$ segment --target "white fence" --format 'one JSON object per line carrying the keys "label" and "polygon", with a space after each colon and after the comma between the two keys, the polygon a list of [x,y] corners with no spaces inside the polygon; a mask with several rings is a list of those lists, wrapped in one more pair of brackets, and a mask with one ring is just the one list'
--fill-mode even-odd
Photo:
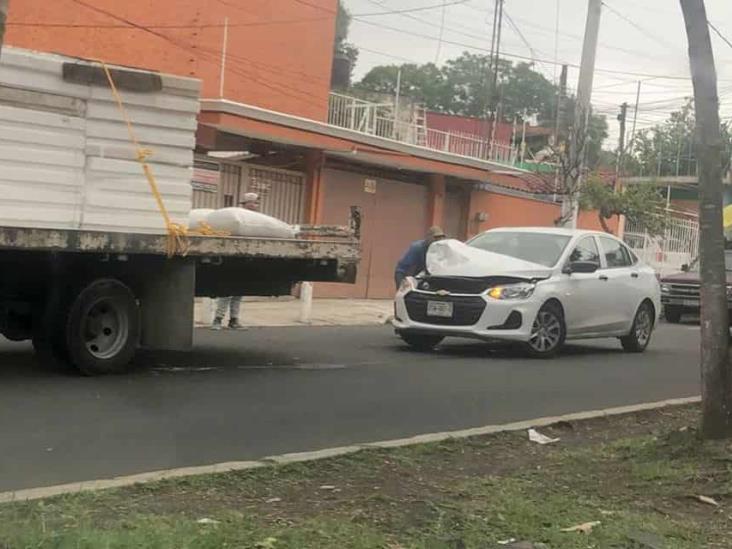
{"label": "white fence", "polygon": [[662,275],[680,271],[682,265],[689,263],[698,256],[699,246],[699,226],[697,219],[670,216],[664,234],[659,236],[650,236],[642,223],[634,223],[626,222],[624,237],[626,244],[645,262]]}
{"label": "white fence", "polygon": [[378,104],[335,93],[330,93],[328,124],[371,135],[470,158],[496,162],[510,165],[516,161],[517,151],[515,147],[491,142],[476,135],[457,132],[449,132],[427,128],[426,123],[420,124],[415,122],[398,119],[395,115],[393,103]]}

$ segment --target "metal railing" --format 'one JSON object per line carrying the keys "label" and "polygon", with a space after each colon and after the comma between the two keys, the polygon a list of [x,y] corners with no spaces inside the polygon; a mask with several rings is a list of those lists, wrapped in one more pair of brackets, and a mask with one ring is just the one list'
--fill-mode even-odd
{"label": "metal railing", "polygon": [[390,103],[374,103],[336,93],[330,93],[328,124],[375,136],[465,157],[513,165],[517,159],[517,151],[515,147],[494,142],[476,135],[457,132],[450,132],[432,129],[414,122],[398,119],[395,115],[394,105]]}
{"label": "metal railing", "polygon": [[697,219],[669,215],[664,234],[657,236],[651,236],[646,230],[643,223],[627,221],[624,233],[624,240],[640,259],[653,268],[662,275],[680,271],[682,265],[688,264],[698,256],[699,250],[699,225]]}

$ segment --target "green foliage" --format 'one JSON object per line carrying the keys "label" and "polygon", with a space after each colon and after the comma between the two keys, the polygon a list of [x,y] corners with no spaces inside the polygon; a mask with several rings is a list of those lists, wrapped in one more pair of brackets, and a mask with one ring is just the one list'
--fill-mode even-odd
{"label": "green foliage", "polygon": [[[499,63],[497,91],[493,92],[492,87],[493,78],[490,72],[488,56],[465,52],[459,57],[449,60],[441,68],[433,63],[421,64],[383,65],[372,68],[354,88],[354,92],[378,92],[394,96],[398,72],[401,68],[401,93],[424,103],[429,110],[449,114],[481,118],[486,116],[500,100],[500,117],[506,121],[521,120],[536,115],[540,120],[553,127],[556,111],[557,87],[528,63],[512,63],[503,59]],[[603,140],[607,137],[607,123],[604,116],[592,115],[590,125],[590,141],[587,145],[587,162],[590,167],[594,167],[598,161]],[[574,113],[573,98],[567,98],[565,112]]]}
{"label": "green foliage", "polygon": [[[696,174],[694,102],[689,98],[679,110],[672,112],[666,121],[637,134],[633,143],[633,149],[630,156],[624,159],[624,174],[631,175],[683,176]],[[722,123],[721,130],[723,145],[725,149],[723,170],[725,174],[729,169],[730,157],[732,153],[732,134],[729,123]]]}
{"label": "green foliage", "polygon": [[585,210],[597,210],[602,226],[607,229],[606,220],[616,216],[623,215],[631,222],[642,222],[651,235],[659,235],[665,230],[666,219],[663,213],[664,201],[657,189],[649,185],[635,185],[629,186],[616,193],[613,188],[599,179],[590,179],[582,188],[580,198],[580,207]]}

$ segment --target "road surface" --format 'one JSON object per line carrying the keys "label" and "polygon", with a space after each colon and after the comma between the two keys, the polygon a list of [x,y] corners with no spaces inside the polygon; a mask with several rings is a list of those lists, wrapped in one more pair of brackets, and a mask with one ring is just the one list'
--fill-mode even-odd
{"label": "road surface", "polygon": [[623,354],[617,341],[607,340],[571,345],[560,359],[544,361],[524,358],[514,350],[455,340],[433,355],[409,353],[387,328],[290,328],[258,329],[239,333],[198,330],[195,353],[148,355],[139,358],[139,370],[130,375],[105,378],[82,378],[38,366],[28,344],[0,343],[0,491],[106,478],[149,471],[238,460],[480,426],[572,412],[697,395],[699,391],[698,356],[698,327],[661,325],[646,355]]}

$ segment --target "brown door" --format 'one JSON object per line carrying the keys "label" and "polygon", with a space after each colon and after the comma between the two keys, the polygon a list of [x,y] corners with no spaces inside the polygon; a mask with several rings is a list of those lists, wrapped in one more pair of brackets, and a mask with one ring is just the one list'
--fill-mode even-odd
{"label": "brown door", "polygon": [[[319,297],[340,297],[390,299],[394,294],[394,272],[396,264],[411,242],[423,238],[428,224],[427,213],[428,189],[423,185],[367,176],[361,174],[339,170],[328,169],[323,172],[324,183],[323,224],[346,224],[351,206],[361,206],[362,218],[361,262],[359,266],[357,283],[353,285],[331,284],[319,284],[315,294]],[[365,184],[367,179],[376,180],[375,192],[367,192],[367,188],[373,191],[373,186]]]}
{"label": "brown door", "polygon": [[467,225],[467,209],[468,205],[467,194],[462,188],[454,186],[448,186],[446,191],[443,218],[443,228],[449,237],[461,240],[466,239]]}

